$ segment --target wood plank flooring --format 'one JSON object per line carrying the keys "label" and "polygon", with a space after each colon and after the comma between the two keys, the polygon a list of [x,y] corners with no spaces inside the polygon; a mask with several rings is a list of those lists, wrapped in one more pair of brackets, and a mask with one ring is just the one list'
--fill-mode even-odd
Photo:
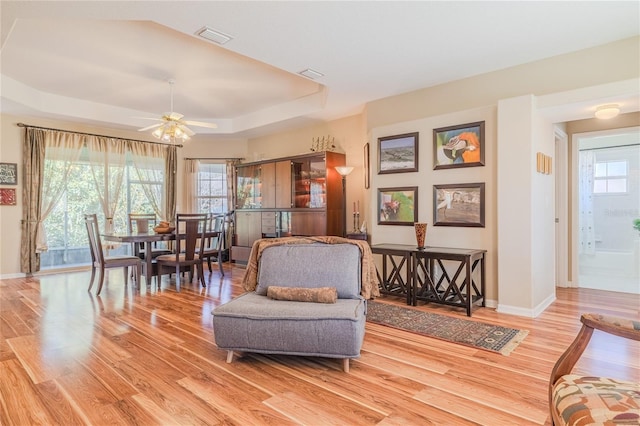
{"label": "wood plank flooring", "polygon": [[[368,323],[361,358],[351,361],[351,373],[342,373],[340,360],[309,357],[267,356],[250,353],[227,365],[225,352],[216,348],[210,310],[242,293],[240,283],[245,269],[225,264],[225,277],[205,271],[208,287],[182,283],[180,293],[166,276],[160,288],[124,286],[121,270],[110,271],[101,297],[87,291],[88,271],[0,281],[0,425],[152,424],[314,425],[550,425],[547,407],[547,384],[552,366],[580,329],[579,314],[593,312],[639,319],[640,296],[584,289],[557,289],[557,301],[536,319],[500,314],[486,307],[476,310],[472,319],[528,330],[530,334],[508,357]],[[640,347],[637,342],[629,342],[597,332],[576,370],[640,381]],[[418,309],[465,318],[462,309],[422,304]],[[388,296],[380,301],[402,305],[402,299]]]}

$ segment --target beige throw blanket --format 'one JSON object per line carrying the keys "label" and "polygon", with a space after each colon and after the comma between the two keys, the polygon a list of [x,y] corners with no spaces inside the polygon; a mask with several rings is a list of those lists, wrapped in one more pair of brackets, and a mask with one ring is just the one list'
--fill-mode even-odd
{"label": "beige throw blanket", "polygon": [[280,238],[260,239],[254,242],[248,262],[246,272],[242,282],[243,287],[245,291],[252,291],[256,289],[258,282],[258,267],[262,252],[266,248],[271,246],[289,244],[307,244],[314,243],[337,244],[353,244],[358,246],[361,252],[362,263],[361,278],[362,276],[361,295],[366,299],[371,299],[380,296],[379,283],[371,249],[366,241],[356,240],[333,236],[314,236],[310,237],[286,237]]}

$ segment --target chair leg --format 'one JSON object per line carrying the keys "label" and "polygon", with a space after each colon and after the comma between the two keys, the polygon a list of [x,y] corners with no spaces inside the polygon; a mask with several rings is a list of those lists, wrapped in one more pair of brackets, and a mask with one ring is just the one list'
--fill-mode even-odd
{"label": "chair leg", "polygon": [[232,363],[234,354],[235,353],[231,350],[229,350],[227,354],[227,357],[226,362],[228,363]]}
{"label": "chair leg", "polygon": [[209,257],[211,256],[207,257],[207,263],[209,272],[212,272],[211,257]]}
{"label": "chair leg", "polygon": [[90,291],[93,285],[95,276],[96,269],[95,265],[92,264],[91,275],[90,283],[88,289],[88,291]]}
{"label": "chair leg", "polygon": [[217,259],[217,262],[219,267],[220,273],[223,277],[224,275],[223,267],[222,263],[222,259],[219,252]]}
{"label": "chair leg", "polygon": [[99,295],[102,289],[104,278],[105,270],[104,265],[101,265],[100,267],[99,278],[98,288],[96,294],[97,295]]}
{"label": "chair leg", "polygon": [[124,276],[124,280],[125,288],[128,284],[129,280],[129,267],[123,267]]}
{"label": "chair leg", "polygon": [[343,361],[343,370],[345,373],[349,373],[349,358],[344,358]]}
{"label": "chair leg", "polygon": [[203,264],[202,262],[198,264],[198,271],[199,279],[201,283],[202,287],[206,287],[206,284],[204,278],[204,269]]}
{"label": "chair leg", "polygon": [[136,284],[139,290],[140,288],[141,290],[141,276],[142,262],[140,262],[136,265],[135,269],[136,273]]}

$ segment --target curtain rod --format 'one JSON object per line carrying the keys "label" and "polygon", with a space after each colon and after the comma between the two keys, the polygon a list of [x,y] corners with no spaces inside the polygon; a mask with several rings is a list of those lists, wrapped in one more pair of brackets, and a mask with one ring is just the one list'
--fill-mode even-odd
{"label": "curtain rod", "polygon": [[130,141],[147,143],[171,146],[175,146],[181,148],[184,146],[181,144],[174,144],[158,142],[140,140],[128,138],[110,136],[90,133],[81,132],[58,129],[38,126],[30,125],[19,122],[17,125],[19,127],[27,127],[45,130],[59,131],[63,132],[72,133],[81,135],[112,138],[117,139],[130,140]]}
{"label": "curtain rod", "polygon": [[619,148],[628,147],[639,146],[640,144],[640,143],[630,143],[632,144],[615,145],[599,147],[589,148],[580,148],[579,151],[583,151],[596,150],[612,148]]}
{"label": "curtain rod", "polygon": [[184,160],[244,160],[244,158],[238,157],[185,157]]}

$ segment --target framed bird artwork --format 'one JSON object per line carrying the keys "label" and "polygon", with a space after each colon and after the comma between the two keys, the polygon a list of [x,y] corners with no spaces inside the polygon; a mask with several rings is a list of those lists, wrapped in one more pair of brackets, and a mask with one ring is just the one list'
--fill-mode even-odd
{"label": "framed bird artwork", "polygon": [[434,170],[452,168],[480,166],[484,166],[484,131],[485,121],[433,129],[434,159]]}

